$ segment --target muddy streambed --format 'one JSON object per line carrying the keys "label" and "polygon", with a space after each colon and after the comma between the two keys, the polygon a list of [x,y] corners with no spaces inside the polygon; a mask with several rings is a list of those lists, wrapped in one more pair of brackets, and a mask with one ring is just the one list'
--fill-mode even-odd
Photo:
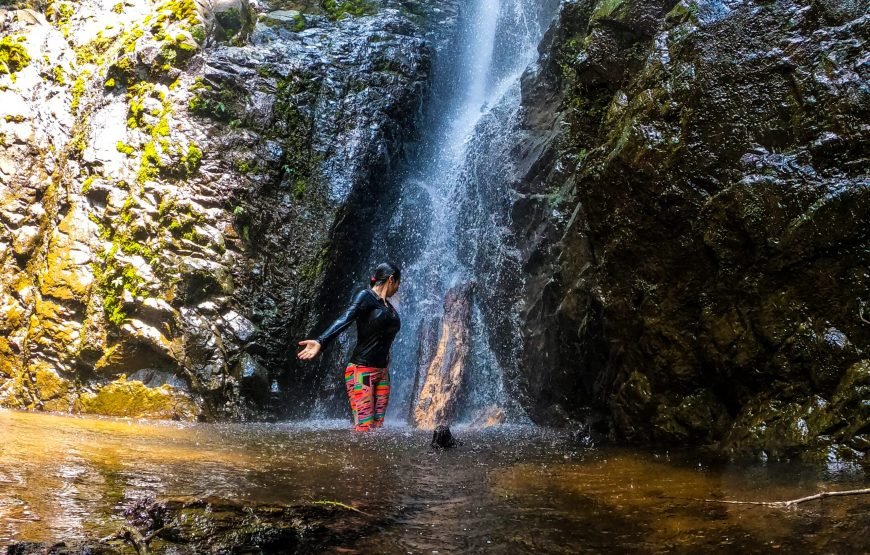
{"label": "muddy streambed", "polygon": [[[370,435],[355,435],[341,422],[224,425],[161,423],[0,411],[0,550],[19,542],[84,542],[111,535],[129,521],[129,507],[148,499],[180,498],[222,500],[249,512],[245,507],[317,506],[333,511],[325,517],[348,520],[341,532],[298,547],[302,551],[346,553],[538,553],[779,552],[870,553],[870,496],[830,498],[789,509],[709,503],[702,499],[780,500],[794,498],[822,490],[851,489],[870,486],[870,478],[860,467],[835,463],[819,465],[772,463],[747,465],[712,463],[696,454],[607,448],[583,449],[568,433],[531,427],[502,427],[481,431],[455,430],[464,445],[439,454],[428,449],[429,433],[392,427]],[[183,547],[164,534],[151,541],[151,553],[185,553]],[[121,553],[136,551],[115,542]]]}

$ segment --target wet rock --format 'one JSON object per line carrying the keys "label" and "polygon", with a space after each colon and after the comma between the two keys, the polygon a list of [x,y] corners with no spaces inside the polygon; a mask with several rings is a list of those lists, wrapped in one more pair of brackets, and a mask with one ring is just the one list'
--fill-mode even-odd
{"label": "wet rock", "polygon": [[446,449],[454,447],[458,444],[448,426],[444,425],[438,425],[433,432],[433,436],[430,446],[435,449]]}
{"label": "wet rock", "polygon": [[127,381],[123,375],[119,379],[102,386],[94,387],[95,392],[83,391],[75,402],[74,410],[81,413],[139,418],[150,418],[180,420],[196,420],[201,411],[187,393],[167,384],[156,387],[148,387],[140,381]]}
{"label": "wet rock", "polygon": [[474,415],[469,423],[469,428],[485,428],[495,426],[501,424],[507,419],[503,409],[496,406],[492,406],[481,410],[476,414]]}
{"label": "wet rock", "polygon": [[377,518],[365,512],[351,510],[337,503],[282,505],[249,505],[217,498],[173,498],[157,500],[143,500],[125,509],[124,514],[128,521],[116,534],[100,541],[96,538],[55,544],[16,543],[7,548],[7,553],[21,555],[51,554],[66,555],[91,553],[111,555],[146,550],[153,553],[176,553],[180,555],[238,553],[282,554],[319,552],[357,537],[368,527],[379,524]]}
{"label": "wet rock", "polygon": [[418,371],[417,380],[420,385],[412,411],[412,421],[415,426],[426,429],[439,429],[451,421],[454,415],[469,349],[469,321],[473,284],[466,283],[455,286],[448,291],[444,303],[444,315],[440,323],[440,330],[421,340],[432,340],[431,344],[420,344],[421,357],[418,361]]}
{"label": "wet rock", "polygon": [[[0,75],[0,171],[9,176],[0,186],[3,343],[0,353],[0,405],[177,418],[247,418],[266,415],[272,407],[307,407],[299,392],[315,389],[321,374],[292,361],[286,346],[309,331],[319,305],[335,291],[322,280],[351,244],[342,242],[344,216],[388,191],[389,168],[403,155],[403,143],[414,135],[418,108],[428,88],[431,51],[425,36],[449,36],[452,10],[421,5],[412,12],[396,3],[373,3],[378,16],[331,19],[318,8],[304,15],[305,29],[285,25],[288,14],[276,12],[255,26],[262,10],[278,10],[245,0],[153,2],[129,0],[120,11],[97,0],[87,0],[44,12],[0,10],[0,30],[15,39],[30,62]],[[301,402],[268,404],[274,381],[279,396]],[[153,372],[157,379],[123,381],[138,372]],[[45,363],[64,385],[56,387],[39,365]],[[37,386],[26,376],[39,374]],[[128,411],[118,399],[131,400]]]}
{"label": "wet rock", "polygon": [[526,340],[520,397],[536,422],[560,423],[585,417],[586,409],[609,414],[615,437],[643,441],[712,444],[729,453],[816,457],[866,452],[866,430],[842,426],[836,391],[870,348],[869,330],[859,317],[869,287],[868,246],[866,126],[858,123],[870,109],[862,82],[862,59],[854,37],[867,36],[867,21],[851,5],[788,0],[763,6],[740,2],[635,2],[564,2],[558,21],[548,33],[538,65],[523,78],[525,136],[520,143],[513,225],[528,276],[524,288]]}

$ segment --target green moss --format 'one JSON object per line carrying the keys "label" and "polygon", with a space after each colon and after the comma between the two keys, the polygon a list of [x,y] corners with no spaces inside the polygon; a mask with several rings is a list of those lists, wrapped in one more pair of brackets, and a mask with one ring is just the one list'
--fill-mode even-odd
{"label": "green moss", "polygon": [[116,145],[116,149],[120,152],[124,153],[128,156],[131,156],[135,151],[134,147],[119,140]]}
{"label": "green moss", "polygon": [[122,325],[128,316],[125,310],[123,302],[124,292],[128,292],[134,297],[139,296],[140,290],[144,284],[144,280],[138,275],[133,267],[119,263],[114,257],[120,246],[114,245],[104,257],[106,262],[105,267],[94,266],[94,273],[98,286],[98,290],[103,301],[104,313],[108,322],[118,326]]}
{"label": "green moss", "polygon": [[83,183],[81,190],[81,194],[87,194],[95,180],[96,180],[98,176],[92,175],[87,177]]}
{"label": "green moss", "polygon": [[77,157],[81,157],[87,147],[88,129],[89,131],[88,119],[85,115],[74,128],[74,133],[68,145],[68,149],[70,156]]}
{"label": "green moss", "polygon": [[30,64],[31,59],[25,47],[21,44],[25,38],[20,36],[14,38],[9,35],[0,38],[0,74],[7,74],[11,75],[14,81],[14,74]]}
{"label": "green moss", "polygon": [[155,388],[146,387],[141,381],[128,381],[123,375],[117,380],[103,386],[94,393],[84,392],[76,401],[75,410],[82,413],[137,418],[156,418],[194,420],[199,411],[195,404],[183,393],[166,384]]}
{"label": "green moss", "polygon": [[144,34],[144,30],[137,25],[132,28],[129,32],[125,34],[122,44],[123,50],[127,53],[133,53],[135,50],[136,44],[139,38],[141,38]]}
{"label": "green moss", "polygon": [[170,128],[168,118],[164,117],[160,119],[157,125],[155,125],[152,131],[153,136],[158,137],[168,137],[170,134]]}
{"label": "green moss", "polygon": [[235,163],[235,167],[238,172],[242,174],[246,174],[251,172],[255,168],[255,164],[253,161],[245,160],[237,160]]}
{"label": "green moss", "polygon": [[46,7],[45,14],[46,18],[60,30],[65,38],[69,37],[71,19],[75,12],[74,4],[67,2],[57,2],[53,1]]}
{"label": "green moss", "polygon": [[203,155],[203,153],[196,143],[191,142],[188,146],[187,152],[182,159],[182,163],[185,167],[187,174],[191,175],[199,169]]}
{"label": "green moss", "polygon": [[599,0],[591,17],[590,22],[598,19],[611,17],[624,3],[624,0]]}
{"label": "green moss", "polygon": [[196,42],[200,44],[200,45],[204,43],[206,38],[206,31],[204,25],[194,25],[190,30],[192,36]]}
{"label": "green moss", "polygon": [[59,66],[54,66],[52,74],[52,78],[55,83],[59,85],[63,85],[66,83],[65,74],[63,68]]}
{"label": "green moss", "polygon": [[305,179],[301,178],[297,178],[294,184],[294,196],[298,201],[304,197],[306,189],[306,183]]}
{"label": "green moss", "polygon": [[90,74],[88,71],[83,71],[74,82],[71,91],[72,96],[71,103],[71,110],[73,113],[77,112],[81,99],[85,92],[86,88],[86,81]]}
{"label": "green moss", "polygon": [[191,88],[194,93],[189,102],[188,107],[191,113],[199,116],[203,116],[220,121],[226,122],[230,120],[232,115],[231,107],[236,100],[237,93],[228,88],[213,87],[207,84],[199,77]]}
{"label": "green moss", "polygon": [[141,185],[148,181],[153,181],[159,175],[160,159],[157,152],[155,142],[149,142],[144,146],[139,170],[137,174],[136,182]]}
{"label": "green moss", "polygon": [[102,65],[106,54],[111,48],[117,39],[103,36],[101,30],[94,39],[75,48],[76,60],[79,65],[93,64],[98,65]]}
{"label": "green moss", "polygon": [[356,17],[373,14],[376,10],[374,5],[367,0],[321,0],[320,4],[326,15],[329,19],[334,21],[346,14]]}
{"label": "green moss", "polygon": [[158,9],[158,13],[157,22],[162,24],[173,23],[181,23],[185,24],[190,28],[201,24],[199,12],[195,0],[171,0],[161,5]]}

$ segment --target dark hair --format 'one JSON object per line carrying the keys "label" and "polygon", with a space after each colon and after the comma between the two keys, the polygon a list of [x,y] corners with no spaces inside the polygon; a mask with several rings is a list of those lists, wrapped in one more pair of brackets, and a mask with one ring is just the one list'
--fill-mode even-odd
{"label": "dark hair", "polygon": [[398,266],[389,262],[385,262],[378,265],[370,278],[371,286],[379,285],[385,283],[391,275],[397,283],[401,280],[401,272]]}

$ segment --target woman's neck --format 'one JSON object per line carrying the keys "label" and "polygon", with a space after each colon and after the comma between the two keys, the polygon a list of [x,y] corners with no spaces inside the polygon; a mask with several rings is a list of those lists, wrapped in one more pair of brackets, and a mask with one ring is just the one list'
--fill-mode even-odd
{"label": "woman's neck", "polygon": [[379,285],[372,287],[372,289],[376,295],[383,300],[386,300],[386,295],[385,297],[384,291],[385,285]]}

